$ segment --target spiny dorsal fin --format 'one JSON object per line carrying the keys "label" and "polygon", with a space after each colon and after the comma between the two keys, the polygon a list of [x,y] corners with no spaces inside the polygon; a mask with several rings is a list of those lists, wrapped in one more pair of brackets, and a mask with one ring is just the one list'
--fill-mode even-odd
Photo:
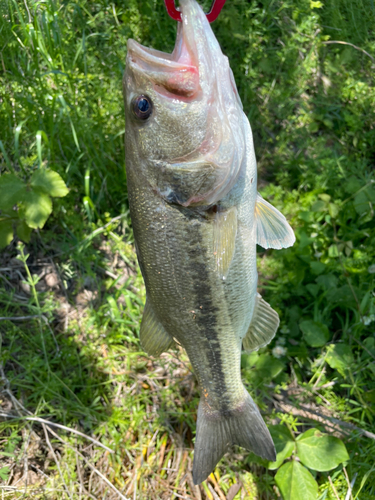
{"label": "spiny dorsal fin", "polygon": [[236,235],[237,233],[237,209],[234,207],[226,211],[219,211],[215,214],[214,221],[214,255],[215,257],[216,269],[221,278],[225,279],[234,255]]}
{"label": "spiny dorsal fin", "polygon": [[155,315],[149,300],[146,299],[146,303],[143,315],[140,331],[140,339],[142,347],[149,355],[156,356],[160,356],[161,353],[167,351],[174,343],[173,339],[166,331]]}
{"label": "spiny dorsal fin", "polygon": [[274,311],[268,303],[262,299],[262,297],[258,294],[255,300],[255,304],[253,316],[248,330],[243,340],[243,347],[248,352],[254,351],[268,344],[273,338],[279,326],[279,317],[276,311]]}
{"label": "spiny dorsal fin", "polygon": [[289,247],[293,245],[295,241],[295,236],[293,231],[286,219],[276,208],[262,198],[258,192],[255,207],[255,215],[257,235],[257,244],[266,249],[269,248],[279,249]]}

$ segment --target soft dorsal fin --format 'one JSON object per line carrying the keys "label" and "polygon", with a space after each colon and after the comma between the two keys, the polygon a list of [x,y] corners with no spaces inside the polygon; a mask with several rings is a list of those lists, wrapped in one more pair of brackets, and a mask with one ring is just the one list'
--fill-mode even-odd
{"label": "soft dorsal fin", "polygon": [[217,211],[214,217],[214,228],[213,232],[214,250],[216,269],[221,278],[225,279],[234,255],[236,235],[237,233],[237,209],[234,207],[223,212]]}
{"label": "soft dorsal fin", "polygon": [[257,244],[266,249],[270,248],[277,249],[286,248],[292,246],[295,241],[295,236],[293,231],[286,219],[276,208],[262,198],[258,192],[255,207],[255,212]]}
{"label": "soft dorsal fin", "polygon": [[254,313],[248,330],[243,340],[243,347],[248,352],[254,351],[268,344],[274,337],[279,325],[279,317],[277,312],[273,310],[267,302],[263,300],[261,296],[258,293],[255,302]]}
{"label": "soft dorsal fin", "polygon": [[169,335],[157,318],[148,299],[147,298],[140,329],[140,339],[142,347],[149,355],[156,356],[160,356],[161,353],[167,351],[174,343],[173,337]]}

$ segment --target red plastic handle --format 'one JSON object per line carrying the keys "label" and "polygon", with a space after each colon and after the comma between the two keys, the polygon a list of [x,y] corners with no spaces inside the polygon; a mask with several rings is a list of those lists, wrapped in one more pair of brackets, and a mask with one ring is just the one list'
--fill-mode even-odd
{"label": "red plastic handle", "polygon": [[[222,9],[226,1],[227,0],[213,0],[213,2],[210,11],[206,15],[209,22],[211,23],[216,20]],[[175,0],[164,0],[167,11],[170,17],[175,20],[180,22],[182,21],[181,16],[181,12],[177,10],[175,4]]]}

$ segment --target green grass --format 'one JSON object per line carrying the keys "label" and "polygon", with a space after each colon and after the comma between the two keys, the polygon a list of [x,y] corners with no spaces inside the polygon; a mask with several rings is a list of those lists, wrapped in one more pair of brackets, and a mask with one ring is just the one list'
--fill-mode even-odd
{"label": "green grass", "polygon": [[[190,476],[198,393],[188,360],[182,349],[155,360],[143,354],[138,340],[145,293],[134,252],[132,231],[128,213],[123,141],[124,119],[121,85],[128,37],[163,51],[173,50],[176,25],[167,17],[162,0],[21,2],[5,0],[0,4],[0,175],[12,170],[25,181],[41,164],[58,172],[69,186],[69,196],[54,201],[54,210],[44,230],[33,234],[22,261],[14,259],[23,250],[15,241],[0,253],[0,318],[28,317],[0,321],[1,412],[16,417],[0,419],[0,485],[5,498],[90,499],[120,499],[113,487],[129,498],[145,499],[196,498],[214,498],[211,488],[224,498],[231,485],[241,480],[244,486],[235,498],[280,499],[273,472],[239,448],[223,460],[210,480],[198,489],[192,488]],[[375,266],[375,137],[374,36],[375,12],[373,0],[327,0],[323,3],[298,0],[252,2],[229,0],[212,28],[231,63],[245,110],[253,128],[262,195],[289,217],[298,241],[291,250],[259,252],[260,287],[265,298],[280,313],[281,327],[273,343],[258,354],[243,357],[243,377],[269,423],[286,425],[295,436],[313,426],[337,434],[344,440],[351,460],[331,471],[316,473],[320,500],[345,499],[348,488],[345,472],[351,481],[356,476],[352,498],[369,500],[375,497],[374,440],[362,433],[374,430],[375,410]],[[60,428],[25,419],[39,417],[78,430],[113,450],[112,454],[86,438]],[[113,485],[106,483],[97,470]]]}

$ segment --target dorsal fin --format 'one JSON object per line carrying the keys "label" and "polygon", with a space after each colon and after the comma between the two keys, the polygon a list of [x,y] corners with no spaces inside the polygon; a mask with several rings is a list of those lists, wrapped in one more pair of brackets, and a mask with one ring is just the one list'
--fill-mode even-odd
{"label": "dorsal fin", "polygon": [[146,303],[143,315],[140,331],[140,339],[142,347],[147,354],[157,357],[163,352],[167,351],[174,343],[173,339],[166,331],[163,326],[157,318],[148,299],[146,299]]}
{"label": "dorsal fin", "polygon": [[276,208],[262,198],[258,192],[255,207],[255,215],[257,235],[257,244],[266,249],[270,248],[277,249],[286,248],[292,246],[295,241],[295,236],[293,231],[286,219]]}
{"label": "dorsal fin", "polygon": [[257,294],[255,301],[254,313],[248,330],[243,340],[243,346],[246,351],[249,352],[255,351],[269,343],[274,337],[279,325],[279,317],[277,312],[273,310],[269,304],[265,301],[263,299],[260,294]]}
{"label": "dorsal fin", "polygon": [[217,273],[218,272],[221,278],[225,279],[232,261],[235,249],[235,243],[237,231],[237,209],[234,207],[225,211],[216,211],[214,218],[214,253]]}

